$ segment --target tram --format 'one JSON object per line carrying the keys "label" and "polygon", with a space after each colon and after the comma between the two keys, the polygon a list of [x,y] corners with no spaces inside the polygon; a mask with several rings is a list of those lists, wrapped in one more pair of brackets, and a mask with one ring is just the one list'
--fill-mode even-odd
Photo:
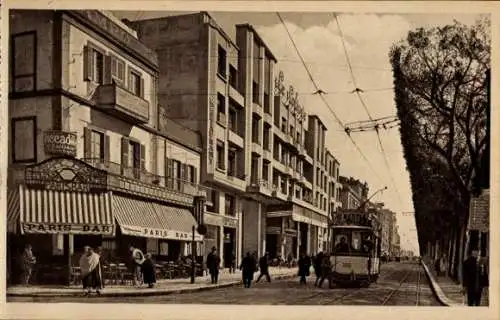
{"label": "tram", "polygon": [[338,285],[359,285],[367,287],[372,283],[377,281],[380,271],[380,257],[381,253],[380,232],[380,226],[376,217],[370,213],[355,211],[345,211],[336,213],[330,226],[330,260],[331,266],[330,283],[334,283]]}

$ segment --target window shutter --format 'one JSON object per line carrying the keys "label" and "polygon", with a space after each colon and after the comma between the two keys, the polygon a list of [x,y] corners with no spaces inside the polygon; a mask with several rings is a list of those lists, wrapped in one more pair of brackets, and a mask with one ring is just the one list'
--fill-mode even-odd
{"label": "window shutter", "polygon": [[169,179],[169,187],[172,188],[174,187],[175,179],[173,169],[174,160],[172,159],[168,159],[167,162],[167,171]]}
{"label": "window shutter", "polygon": [[193,166],[193,179],[192,177],[194,184],[198,184],[197,168]]}
{"label": "window shutter", "polygon": [[180,166],[180,180],[181,191],[183,191],[186,183],[187,178],[187,166],[185,163],[181,163]]}
{"label": "window shutter", "polygon": [[105,84],[109,84],[111,83],[112,75],[112,64],[111,66],[112,61],[112,57],[107,55],[105,57],[104,55],[103,78],[103,83]]}
{"label": "window shutter", "polygon": [[90,158],[92,157],[91,152],[91,132],[92,132],[89,128],[85,127],[84,130],[84,158]]}
{"label": "window shutter", "polygon": [[121,159],[121,164],[122,168],[126,168],[128,167],[129,147],[129,139],[125,137],[122,137],[122,141],[121,150],[122,154]]}
{"label": "window shutter", "polygon": [[140,80],[140,92],[139,94],[141,98],[144,98],[144,94],[145,94],[144,88],[145,82],[143,77],[141,77]]}
{"label": "window shutter", "polygon": [[84,57],[83,66],[84,70],[83,71],[84,77],[84,81],[91,81],[93,77],[92,58],[92,50],[89,46],[85,46],[83,50],[83,59]]}
{"label": "window shutter", "polygon": [[146,148],[144,144],[141,144],[140,147],[140,167],[142,171],[144,171],[146,170],[145,166],[146,162]]}
{"label": "window shutter", "polygon": [[108,135],[104,135],[104,159],[107,165],[109,165],[111,149],[110,151],[110,136]]}

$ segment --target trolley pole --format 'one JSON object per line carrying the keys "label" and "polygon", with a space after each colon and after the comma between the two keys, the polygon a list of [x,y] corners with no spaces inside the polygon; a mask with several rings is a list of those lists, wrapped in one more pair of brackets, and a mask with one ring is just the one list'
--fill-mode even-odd
{"label": "trolley pole", "polygon": [[196,251],[195,232],[195,227],[193,224],[192,229],[192,250],[191,272],[191,276],[190,283],[193,284],[195,283],[196,269],[195,270],[196,265],[195,261],[196,255]]}

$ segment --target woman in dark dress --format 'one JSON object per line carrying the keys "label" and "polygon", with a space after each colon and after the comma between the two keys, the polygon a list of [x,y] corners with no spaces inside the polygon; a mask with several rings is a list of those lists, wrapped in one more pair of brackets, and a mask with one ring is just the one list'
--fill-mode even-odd
{"label": "woman in dark dress", "polygon": [[156,282],[156,276],[154,263],[153,263],[151,254],[147,253],[145,257],[145,260],[142,265],[142,271],[143,275],[144,283],[148,284],[149,289],[150,288],[154,287],[154,285]]}
{"label": "woman in dark dress", "polygon": [[298,274],[300,278],[300,283],[302,284],[306,284],[306,277],[308,277],[310,273],[309,271],[311,264],[311,260],[309,256],[308,256],[303,252],[302,252],[299,259],[298,263],[299,271],[298,269]]}
{"label": "woman in dark dress", "polygon": [[92,248],[88,246],[84,247],[84,252],[80,259],[79,263],[81,271],[82,280],[83,288],[86,292],[85,291],[85,295],[89,295],[91,293],[91,289],[95,289],[97,294],[100,295],[100,291],[102,288],[102,277],[100,263],[100,256],[94,252]]}

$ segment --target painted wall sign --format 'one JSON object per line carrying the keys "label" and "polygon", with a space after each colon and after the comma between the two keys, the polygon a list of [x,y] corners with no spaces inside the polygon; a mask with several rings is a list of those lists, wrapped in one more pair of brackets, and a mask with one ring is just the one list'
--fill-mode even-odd
{"label": "painted wall sign", "polygon": [[114,235],[114,225],[94,225],[96,224],[88,225],[66,224],[57,224],[35,223],[21,223],[21,231],[24,233],[37,233],[56,234],[60,233],[65,234],[95,234],[110,235]]}
{"label": "painted wall sign", "polygon": [[237,228],[238,224],[238,220],[233,218],[227,217],[223,217],[223,225],[226,227]]}
{"label": "painted wall sign", "polygon": [[71,132],[55,131],[46,131],[44,134],[44,149],[47,154],[53,155],[57,155],[76,156],[77,150],[77,137],[76,133]]}

